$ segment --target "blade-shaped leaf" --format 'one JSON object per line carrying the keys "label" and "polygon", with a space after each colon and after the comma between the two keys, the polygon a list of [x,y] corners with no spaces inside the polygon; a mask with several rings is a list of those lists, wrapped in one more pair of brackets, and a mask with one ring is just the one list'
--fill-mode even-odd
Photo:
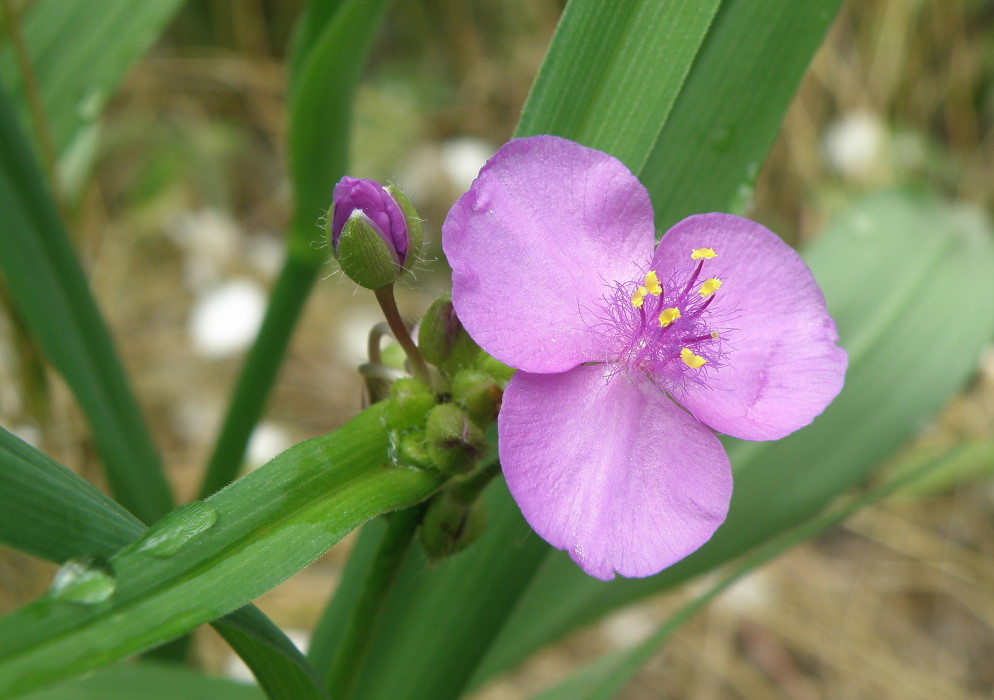
{"label": "blade-shaped leaf", "polygon": [[154,521],[171,508],[171,496],[160,463],[104,323],[53,204],[38,167],[24,141],[5,96],[0,91],[0,211],[4,211],[4,225],[0,230],[0,265],[11,299],[47,356],[69,384],[91,426],[95,442],[104,461],[111,488],[120,503],[146,523]]}
{"label": "blade-shaped leaf", "polygon": [[716,0],[688,3],[668,1],[623,0],[610,3],[573,2],[566,8],[540,72],[535,81],[516,130],[517,135],[554,133],[612,153],[636,173],[641,171],[680,91],[720,3]]}
{"label": "blade-shaped leaf", "polygon": [[90,553],[108,556],[139,538],[146,528],[130,513],[91,484],[0,427],[0,542],[42,558],[59,563],[81,554]]}
{"label": "blade-shaped leaf", "polygon": [[[0,695],[12,696],[161,643],[244,604],[302,568],[355,527],[375,515],[418,502],[437,489],[439,479],[419,471],[393,466],[387,459],[387,440],[382,429],[382,406],[372,407],[336,432],[298,444],[258,470],[205,501],[218,515],[217,523],[189,540],[174,554],[151,555],[140,543],[121,552],[110,561],[118,584],[108,601],[84,606],[61,601],[48,596],[0,620]],[[165,535],[154,527],[149,534]]]}
{"label": "blade-shaped leaf", "polygon": [[24,696],[26,700],[136,700],[175,700],[179,698],[221,700],[263,700],[266,696],[256,687],[219,678],[214,678],[172,665],[149,663],[115,664],[82,678],[71,681]]}
{"label": "blade-shaped leaf", "polygon": [[[99,555],[109,557],[140,538],[147,529],[138,520],[86,481],[4,430],[0,429],[0,542],[57,563],[82,555]],[[271,697],[289,700],[326,697],[320,682],[298,649],[268,618],[251,604],[211,623],[245,662]]]}
{"label": "blade-shaped leaf", "polygon": [[[62,154],[82,130],[99,116],[133,62],[144,53],[179,9],[184,0],[159,0],[135,3],[131,0],[101,0],[97,5],[91,0],[41,0],[32,4],[23,21],[23,32],[56,153]],[[12,96],[26,132],[34,136],[33,130],[27,128],[31,121],[21,74],[11,47],[5,44],[0,50],[0,82]]]}
{"label": "blade-shaped leaf", "polygon": [[687,215],[711,211],[732,211],[742,188],[751,186],[780,128],[781,121],[810,60],[841,5],[841,0],[725,0],[714,22],[666,124],[638,175],[652,196],[657,227],[661,233]]}

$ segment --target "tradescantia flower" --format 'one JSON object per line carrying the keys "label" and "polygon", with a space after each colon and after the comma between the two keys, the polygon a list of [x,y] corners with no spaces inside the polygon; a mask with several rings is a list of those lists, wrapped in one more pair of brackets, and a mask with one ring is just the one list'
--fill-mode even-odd
{"label": "tradescantia flower", "polygon": [[484,167],[473,185],[454,205],[443,226],[443,248],[453,271],[453,304],[469,335],[489,354],[518,370],[506,389],[498,418],[499,454],[508,487],[527,521],[549,544],[566,551],[588,574],[603,579],[650,576],[689,554],[706,542],[726,517],[732,486],[729,461],[714,431],[749,440],[776,440],[809,423],[840,392],[847,363],[821,292],[801,258],[769,230],[743,218],[722,214],[696,215],[679,222],[654,246],[653,212],[647,191],[621,162],[606,154],[551,135],[508,142]]}

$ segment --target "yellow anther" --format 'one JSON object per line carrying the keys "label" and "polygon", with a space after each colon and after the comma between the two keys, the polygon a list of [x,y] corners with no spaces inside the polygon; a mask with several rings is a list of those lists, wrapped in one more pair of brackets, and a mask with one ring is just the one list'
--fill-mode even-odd
{"label": "yellow anther", "polygon": [[657,272],[653,271],[649,271],[645,277],[645,283],[643,289],[655,296],[660,296],[663,290],[658,280]]}
{"label": "yellow anther", "polygon": [[672,307],[663,310],[659,316],[659,323],[661,327],[666,327],[672,324],[676,320],[680,318],[681,314],[678,308]]}
{"label": "yellow anther", "polygon": [[702,367],[707,361],[706,359],[694,353],[688,348],[683,348],[681,351],[680,356],[683,362],[689,367],[695,369]]}
{"label": "yellow anther", "polygon": [[711,295],[721,287],[722,283],[720,279],[716,278],[709,278],[702,283],[699,292],[700,296],[707,297]]}
{"label": "yellow anther", "polygon": [[710,259],[714,258],[718,254],[712,249],[710,248],[692,249],[691,260]]}
{"label": "yellow anther", "polygon": [[631,301],[633,307],[637,308],[641,308],[643,304],[645,296],[648,292],[645,286],[641,286],[632,294]]}
{"label": "yellow anther", "polygon": [[710,334],[711,338],[715,340],[719,339],[720,335],[718,331],[711,331]]}

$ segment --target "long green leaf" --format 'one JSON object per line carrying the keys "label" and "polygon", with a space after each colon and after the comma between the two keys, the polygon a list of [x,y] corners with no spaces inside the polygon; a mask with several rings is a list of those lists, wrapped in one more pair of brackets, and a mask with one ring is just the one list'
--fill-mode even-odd
{"label": "long green leaf", "polygon": [[693,2],[630,0],[605,3],[574,0],[564,12],[543,66],[533,86],[515,133],[520,136],[551,132],[612,153],[636,173],[641,171],[684,83],[720,3],[716,0]]}
{"label": "long green leaf", "polygon": [[841,0],[724,0],[670,117],[638,175],[652,196],[657,227],[661,233],[687,215],[710,211],[732,211],[743,189],[752,185],[779,130],[781,121],[809,62],[841,5]]}
{"label": "long green leaf", "polygon": [[388,444],[382,428],[382,407],[376,405],[337,431],[296,445],[256,471],[205,501],[218,515],[217,524],[191,538],[177,553],[159,558],[143,551],[141,544],[126,549],[111,560],[118,587],[107,601],[86,606],[63,602],[48,596],[0,620],[0,696],[13,696],[159,644],[239,607],[307,565],[359,524],[376,515],[421,501],[439,486],[438,479],[420,471],[393,466],[387,458]]}
{"label": "long green leaf", "polygon": [[[9,433],[0,428],[0,542],[57,563],[82,555],[100,555],[108,558],[140,538],[147,529],[139,521],[89,483]],[[280,630],[254,606],[249,605],[211,623],[245,662],[271,698],[290,700],[325,697],[320,681],[300,652]]]}
{"label": "long green leaf", "polygon": [[136,700],[175,700],[182,698],[193,700],[264,700],[264,694],[256,687],[218,678],[213,678],[171,665],[164,665],[152,663],[133,663],[110,666],[85,677],[26,695],[24,700]]}
{"label": "long green leaf", "polygon": [[288,242],[287,257],[270,298],[260,331],[241,371],[201,487],[201,496],[209,495],[232,480],[238,472],[253,427],[259,419],[299,316],[327,255],[327,249],[318,243],[323,236],[318,223],[330,204],[332,186],[345,173],[354,95],[370,44],[389,0],[310,0],[295,46],[292,81],[289,147],[295,197],[295,213]]}
{"label": "long green leaf", "polygon": [[[114,94],[119,83],[135,60],[145,52],[182,5],[183,0],[154,0],[148,3],[125,0],[40,0],[32,4],[24,20],[24,34],[56,154],[62,154],[89,124],[95,121]],[[10,46],[5,44],[0,50],[0,82],[13,97],[26,133],[35,134],[28,126],[32,122],[21,74]]]}
{"label": "long green leaf", "polygon": [[[775,132],[786,106],[773,98],[793,92],[839,2],[831,0],[797,3],[792,0],[725,0],[712,18],[710,4],[648,1],[615,3],[575,0],[568,6],[523,115],[517,136],[548,132],[573,138],[621,156],[640,177],[656,170],[655,159],[666,155],[666,167],[676,178],[692,170],[697,155],[690,146],[664,153],[660,143],[678,142],[687,130],[670,126],[678,114],[686,112],[685,96],[704,91],[728,118],[742,120],[738,136],[755,146],[747,155],[753,161],[763,158],[763,134]],[[487,495],[491,519],[485,536],[473,549],[430,571],[413,554],[399,582],[356,696],[364,698],[455,697],[470,683],[507,665],[510,649],[526,655],[550,635],[551,624],[536,620],[523,644],[501,633],[503,651],[493,657],[482,675],[477,670],[485,646],[504,628],[509,612],[549,554],[547,546],[528,530],[502,484],[495,484]],[[780,33],[752,43],[749,51],[764,57],[778,56],[777,63],[749,62],[750,71],[741,71],[742,56],[719,49],[727,43],[740,47],[757,34],[757,17],[739,10],[744,3],[762,7],[780,32],[791,31],[799,38],[787,56],[766,45],[786,41]],[[708,88],[734,72],[761,103],[768,98],[772,108],[757,116],[752,102],[738,102]],[[695,181],[711,209],[725,209],[730,195],[722,183],[705,177]],[[486,595],[462,582],[491,576],[497,570],[504,586]],[[728,152],[717,161],[745,178],[744,154]],[[649,182],[650,195],[660,207],[660,185]],[[682,25],[664,21],[679,16]],[[499,557],[499,567],[486,557]]]}
{"label": "long green leaf", "polygon": [[53,204],[38,167],[27,146],[5,96],[0,91],[0,211],[4,211],[4,224],[0,231],[0,264],[11,299],[52,363],[66,379],[89,422],[113,492],[119,502],[145,522],[152,522],[171,508],[172,501],[162,468],[104,323]]}
{"label": "long green leaf", "polygon": [[[994,307],[988,305],[963,306],[962,280],[970,280],[971,294],[980,299],[994,298],[994,250],[991,227],[979,214],[892,192],[869,197],[835,220],[805,256],[822,286],[851,361],[844,390],[834,403],[809,427],[779,442],[729,444],[736,486],[727,522],[703,549],[653,579],[620,580],[604,585],[583,576],[563,555],[550,554],[495,645],[479,678],[500,670],[579,622],[590,620],[622,604],[669,587],[720,564],[811,515],[844,490],[864,479],[868,472],[918,430],[973,373],[981,350],[994,334]],[[942,318],[942,333],[931,333],[922,329],[924,318]]]}
{"label": "long green leaf", "polygon": [[42,558],[58,563],[85,553],[109,555],[139,538],[147,528],[131,514],[88,482],[55,462],[39,451],[0,427],[0,542]]}

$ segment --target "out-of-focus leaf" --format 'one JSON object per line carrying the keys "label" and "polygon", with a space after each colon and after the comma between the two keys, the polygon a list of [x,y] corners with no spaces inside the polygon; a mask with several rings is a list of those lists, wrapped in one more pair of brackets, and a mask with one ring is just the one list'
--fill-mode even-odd
{"label": "out-of-focus leaf", "polygon": [[[769,443],[728,442],[736,479],[729,519],[699,552],[657,576],[639,580],[618,580],[606,585],[584,576],[566,557],[556,553],[548,557],[495,644],[480,677],[501,670],[579,622],[588,621],[620,605],[667,588],[722,563],[799,522],[866,477],[870,470],[912,436],[974,372],[981,350],[994,334],[994,305],[963,304],[963,283],[968,280],[972,299],[994,299],[994,249],[990,225],[979,213],[918,199],[897,191],[868,196],[834,221],[805,256],[825,294],[851,362],[841,396],[812,425],[783,440]],[[925,319],[942,319],[941,333],[929,331]]]}
{"label": "out-of-focus leaf", "polygon": [[107,667],[85,677],[71,681],[25,695],[25,700],[136,700],[176,700],[182,698],[190,700],[264,700],[266,696],[256,687],[219,678],[214,678],[172,665],[149,663],[121,664]]}
{"label": "out-of-focus leaf", "polygon": [[55,462],[39,451],[0,427],[0,542],[42,558],[58,563],[85,553],[108,556],[139,537],[147,528],[127,511],[88,482]]}
{"label": "out-of-focus leaf", "polygon": [[423,472],[393,465],[388,458],[387,438],[382,428],[383,406],[373,406],[335,432],[300,443],[206,501],[217,514],[216,524],[194,535],[171,556],[155,556],[144,550],[143,543],[152,535],[160,540],[182,534],[154,526],[142,540],[113,557],[110,563],[117,585],[108,600],[88,605],[72,604],[48,595],[0,620],[0,696],[9,698],[162,643],[241,606],[304,567],[359,524],[379,514],[421,501],[437,488],[440,480]]}
{"label": "out-of-focus leaf", "polygon": [[[56,154],[62,154],[89,124],[98,118],[133,62],[142,55],[160,34],[182,4],[183,0],[155,0],[148,2],[134,2],[130,0],[40,0],[31,4],[23,20],[23,31]],[[27,134],[35,135],[33,129],[27,128],[32,119],[26,98],[21,73],[9,42],[5,42],[0,51],[0,82],[12,97]]]}
{"label": "out-of-focus leaf", "polygon": [[51,362],[67,381],[89,422],[115,498],[141,520],[151,523],[171,508],[172,500],[158,457],[107,330],[36,163],[26,145],[4,95],[0,91],[0,209],[4,214],[4,223],[0,230],[0,267],[12,301]]}
{"label": "out-of-focus leaf", "polygon": [[345,174],[354,97],[364,60],[389,0],[312,0],[307,6],[294,47],[289,132],[289,147],[295,202],[295,209],[285,261],[273,289],[260,331],[245,361],[214,448],[200,493],[203,498],[230,482],[238,472],[252,430],[261,414],[300,313],[327,255],[320,222],[330,204],[333,185]]}

